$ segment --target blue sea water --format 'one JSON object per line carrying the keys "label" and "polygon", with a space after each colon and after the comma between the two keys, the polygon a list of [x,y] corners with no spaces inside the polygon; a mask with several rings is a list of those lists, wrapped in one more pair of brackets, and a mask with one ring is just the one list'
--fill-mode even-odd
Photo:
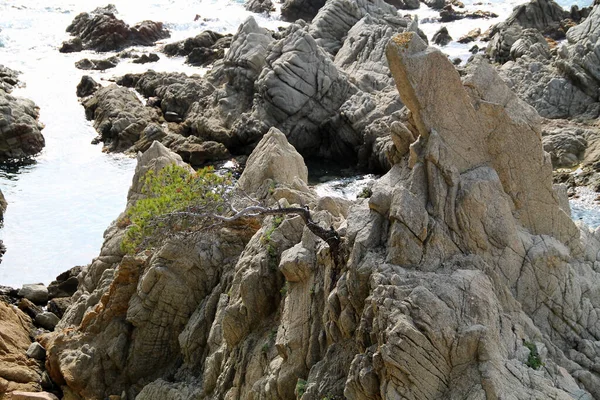
{"label": "blue sea water", "polygon": [[[84,72],[74,68],[74,62],[86,57],[103,57],[89,52],[62,55],[57,49],[69,36],[64,30],[77,14],[110,3],[106,0],[0,0],[0,64],[20,71],[24,85],[13,93],[34,100],[40,108],[40,119],[45,126],[46,147],[33,164],[19,169],[0,168],[0,187],[9,204],[0,236],[8,250],[0,266],[0,285],[19,286],[24,283],[41,282],[48,284],[56,275],[73,266],[87,264],[97,255],[101,245],[103,231],[123,210],[135,163],[133,159],[120,155],[109,155],[101,152],[101,147],[89,144],[97,134],[84,116],[84,111],[75,95],[75,88]],[[142,3],[126,0],[111,0],[119,12],[118,17],[131,24],[147,19],[164,22],[173,35],[166,42],[187,38],[207,29],[223,32],[235,32],[240,23],[251,14],[243,8],[244,0],[152,0]],[[149,68],[160,71],[182,71],[188,73],[203,73],[202,69],[185,66],[181,58],[163,58],[157,63],[142,65],[123,62],[115,69],[91,74],[96,80],[106,84],[111,77],[130,72],[142,72]],[[524,1],[493,1],[475,6],[473,1],[465,1],[467,7],[494,10],[501,16],[497,19],[472,23],[489,25],[505,18],[515,5]],[[284,24],[275,12],[273,16],[255,15],[260,25],[273,29]],[[448,26],[453,37],[472,28],[470,21]],[[435,24],[423,24],[423,29],[431,36],[440,26]],[[422,19],[429,13],[424,6],[418,13]],[[561,1],[567,7],[576,2]],[[581,5],[588,5],[591,1],[577,1]]]}

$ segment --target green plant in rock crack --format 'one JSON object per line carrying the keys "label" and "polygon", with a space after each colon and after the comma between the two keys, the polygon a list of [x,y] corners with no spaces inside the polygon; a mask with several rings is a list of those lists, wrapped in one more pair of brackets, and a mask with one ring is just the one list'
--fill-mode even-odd
{"label": "green plant in rock crack", "polygon": [[532,342],[524,341],[523,344],[530,351],[526,365],[531,368],[536,370],[545,365],[542,361],[537,348],[536,344]]}
{"label": "green plant in rock crack", "polygon": [[268,260],[269,268],[274,271],[277,267],[277,260],[278,254],[276,246],[272,240],[272,235],[275,230],[280,226],[284,219],[282,216],[275,216],[272,220],[271,225],[263,234],[261,238],[261,242],[266,245]]}

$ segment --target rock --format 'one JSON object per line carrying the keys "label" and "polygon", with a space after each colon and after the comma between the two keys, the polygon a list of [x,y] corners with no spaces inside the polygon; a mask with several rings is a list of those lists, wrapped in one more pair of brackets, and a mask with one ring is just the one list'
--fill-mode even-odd
{"label": "rock", "polygon": [[475,19],[483,19],[496,18],[499,16],[497,14],[487,11],[482,11],[478,10],[473,12],[465,11],[457,11],[453,8],[451,4],[446,4],[440,12],[440,22],[449,22],[459,20],[464,18]]}
{"label": "rock", "polygon": [[18,302],[18,308],[22,311],[26,313],[30,318],[35,319],[36,316],[44,310],[40,307],[36,305],[31,301],[26,298],[21,298]]}
{"label": "rock", "polygon": [[24,284],[20,290],[18,291],[18,295],[27,299],[31,301],[36,304],[45,305],[48,300],[48,290],[45,285],[41,284]]}
{"label": "rock", "polygon": [[29,347],[26,353],[28,357],[36,359],[41,361],[45,360],[46,352],[44,348],[37,342],[33,342]]}
{"label": "rock", "polygon": [[81,266],[76,266],[67,271],[64,272],[56,277],[56,279],[48,285],[48,294],[50,299],[58,297],[69,297],[73,295],[77,289],[78,284],[78,280],[77,275],[81,272],[82,268]]}
{"label": "rock", "polygon": [[[335,55],[342,46],[349,31],[359,21],[368,14],[372,17],[371,20],[376,19],[393,17],[397,15],[397,9],[381,0],[370,1],[366,0],[361,0],[354,2],[346,0],[334,0],[328,2],[320,11],[309,28],[310,35],[316,39],[317,44],[330,53]],[[408,27],[408,21],[399,19],[398,23],[404,23],[404,27]]]}
{"label": "rock", "polygon": [[69,297],[58,297],[50,300],[48,304],[48,310],[60,318],[62,317],[67,309],[74,301]]}
{"label": "rock", "polygon": [[583,138],[567,133],[560,133],[553,135],[543,137],[543,144],[544,150],[551,154],[552,160],[552,164],[554,168],[559,168],[564,167],[568,168],[578,166],[583,157],[583,154],[587,146],[587,141]]}
{"label": "rock", "polygon": [[446,27],[442,26],[434,35],[432,39],[432,41],[436,44],[441,46],[445,46],[453,40],[451,36],[450,36]]}
{"label": "rock", "polygon": [[247,161],[246,166],[238,182],[239,187],[247,193],[256,193],[263,184],[269,179],[273,180],[274,182],[292,186],[295,180],[299,179],[306,184],[308,181],[308,170],[301,155],[291,146],[282,132],[275,128],[271,128],[267,134],[265,134]]}
{"label": "rock", "polygon": [[[402,100],[411,110],[420,135],[427,139],[431,133],[445,131],[442,141],[453,148],[457,158],[453,164],[459,173],[488,162],[494,165],[506,192],[513,200],[517,217],[522,225],[534,233],[552,235],[565,242],[574,245],[577,230],[567,215],[559,208],[551,186],[551,164],[544,154],[540,141],[539,117],[535,111],[520,100],[505,86],[491,67],[480,61],[466,80],[473,87],[472,96],[479,96],[486,106],[478,112],[472,108],[469,93],[464,89],[457,73],[441,53],[430,49],[413,33],[406,33],[395,37],[388,47],[388,59],[395,63],[389,65],[395,77]],[[495,118],[505,122],[502,137],[494,135],[483,141],[479,133],[486,126],[496,126]],[[440,84],[432,83],[430,79],[406,81],[399,78],[408,76],[439,76]],[[516,164],[501,154],[518,154],[522,152],[528,156]],[[431,93],[432,88],[444,87],[446,93],[452,93],[452,100],[443,100],[444,93]],[[482,85],[490,85],[492,81],[498,83],[494,90],[485,90]],[[536,194],[524,199],[520,195],[525,189]],[[428,98],[439,98],[439,103],[422,102]],[[459,112],[465,113],[464,118],[454,119]],[[506,135],[513,135],[515,140],[508,140]],[[453,111],[448,112],[448,106],[451,102]],[[408,50],[400,51],[400,46],[405,46]],[[522,171],[515,175],[515,167]],[[522,151],[528,145],[531,151]],[[468,137],[468,143],[461,139]],[[495,127],[493,132],[500,132]],[[510,149],[512,145],[519,148]]]}
{"label": "rock", "polygon": [[156,62],[160,60],[160,58],[157,54],[153,53],[148,53],[150,54],[143,54],[139,57],[134,59],[132,62],[138,64],[144,64],[154,62]]}
{"label": "rock", "polygon": [[172,43],[164,46],[163,50],[167,55],[172,56],[178,55],[187,57],[186,62],[192,65],[201,66],[210,64],[224,57],[225,49],[230,48],[232,35],[224,35],[211,31],[207,30],[194,37],[185,40]]}
{"label": "rock", "polygon": [[45,329],[50,331],[54,330],[60,319],[54,313],[45,311],[36,315],[34,320],[35,324]]}
{"label": "rock", "polygon": [[3,219],[3,216],[7,208],[8,203],[7,202],[4,196],[0,190],[0,221],[4,220]]}
{"label": "rock", "polygon": [[[503,63],[511,57],[516,58],[515,62],[508,62],[500,70],[501,75],[520,96],[535,108],[545,118],[565,118],[579,116],[585,119],[595,118],[600,112],[600,104],[598,93],[600,86],[600,74],[595,66],[596,54],[594,50],[597,40],[594,23],[599,19],[600,9],[596,5],[587,19],[577,26],[570,29],[567,35],[567,43],[563,43],[555,52],[551,52],[549,46],[539,32],[521,28],[520,25],[513,25],[496,33],[488,45],[487,53]],[[537,77],[532,80],[532,72]],[[587,32],[583,36],[580,32]]]}
{"label": "rock", "polygon": [[31,319],[16,307],[10,306],[3,302],[0,302],[0,388],[2,388],[2,393],[18,390],[37,391],[41,390],[39,384],[41,372],[39,367],[37,361],[28,358],[26,353],[31,343],[30,334],[33,330]]}
{"label": "rock", "polygon": [[274,10],[273,4],[271,0],[250,0],[246,2],[245,7],[249,11],[255,13],[268,13]]}
{"label": "rock", "polygon": [[310,22],[320,9],[324,6],[326,0],[285,0],[281,8],[281,16],[284,21],[293,22],[299,19],[302,19]]}
{"label": "rock", "polygon": [[32,392],[14,391],[10,394],[12,400],[58,400],[58,397],[51,393],[47,392]]}
{"label": "rock", "polygon": [[414,10],[419,8],[420,6],[420,1],[416,0],[386,0],[386,3],[390,4],[399,9],[408,10]]}
{"label": "rock", "polygon": [[162,39],[168,38],[170,35],[161,22],[144,21],[132,27],[128,26],[125,22],[114,17],[117,10],[113,7],[97,8],[91,13],[82,13],[76,16],[72,23],[67,28],[67,32],[76,37],[68,42],[63,43],[60,52],[70,52],[84,50],[93,50],[101,52],[112,51],[117,51],[129,46],[149,46]]}
{"label": "rock", "polygon": [[15,161],[20,161],[28,159],[40,152],[43,148],[45,144],[44,138],[40,131],[43,129],[43,125],[38,121],[39,114],[39,110],[35,104],[30,100],[12,96],[2,89],[0,89],[0,163]]}
{"label": "rock", "polygon": [[143,131],[150,123],[158,121],[158,116],[156,111],[144,106],[133,92],[113,84],[99,89],[90,97],[83,101],[83,105],[86,111],[86,118],[95,120],[93,125],[100,134],[107,150],[113,152],[126,151],[138,141]]}
{"label": "rock", "polygon": [[429,7],[433,9],[441,9],[445,6],[446,2],[445,0],[422,0],[423,3]]}
{"label": "rock", "polygon": [[458,39],[458,42],[464,44],[472,42],[478,39],[481,34],[481,29],[477,28],[470,31],[464,36]]}
{"label": "rock", "polygon": [[86,97],[92,95],[100,86],[93,78],[87,75],[83,75],[81,80],[79,84],[77,85],[77,89],[76,93],[78,97]]}
{"label": "rock", "polygon": [[114,68],[117,66],[118,60],[116,57],[109,57],[111,58],[100,60],[95,60],[83,59],[75,63],[76,68],[84,70],[104,70]]}

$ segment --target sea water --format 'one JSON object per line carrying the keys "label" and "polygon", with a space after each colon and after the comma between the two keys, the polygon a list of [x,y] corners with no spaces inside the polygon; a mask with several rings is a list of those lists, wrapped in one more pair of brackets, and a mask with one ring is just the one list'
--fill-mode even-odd
{"label": "sea water", "polygon": [[[75,95],[76,85],[84,74],[90,75],[103,85],[109,84],[111,78],[130,72],[142,72],[148,69],[203,74],[204,69],[184,65],[182,57],[169,58],[159,53],[161,61],[140,66],[123,59],[117,68],[103,72],[77,70],[73,63],[84,58],[104,58],[112,55],[89,52],[63,54],[58,52],[61,43],[70,37],[64,30],[78,13],[114,3],[118,11],[118,17],[131,25],[146,19],[164,22],[171,32],[171,37],[158,45],[193,36],[207,29],[223,33],[234,33],[240,24],[251,14],[244,9],[242,0],[157,0],[141,3],[128,0],[0,0],[0,64],[21,72],[20,79],[25,84],[12,94],[32,99],[40,108],[40,120],[45,126],[46,147],[31,165],[16,168],[0,167],[0,187],[9,204],[0,236],[7,248],[0,267],[0,285],[19,286],[24,283],[42,282],[47,284],[63,271],[77,265],[86,265],[99,253],[104,229],[123,211],[136,160],[125,156],[102,153],[101,146],[89,144],[97,134],[85,117],[83,109]],[[446,24],[452,37],[456,39],[477,26],[484,31],[492,24],[503,20],[520,1],[494,1],[475,6],[473,1],[464,2],[468,9],[480,9],[496,12],[500,17],[490,20],[464,20]],[[253,14],[260,25],[272,29],[285,25],[276,12],[270,16]],[[444,48],[451,56],[465,57],[468,53],[467,45],[451,46]],[[431,23],[420,25],[430,38],[442,25]],[[420,19],[438,15],[423,5],[416,13]],[[352,190],[343,193],[351,197],[360,185],[351,185]],[[590,1],[579,1],[580,6],[589,5]],[[567,8],[575,2],[563,2]],[[158,47],[144,50],[158,51]]]}

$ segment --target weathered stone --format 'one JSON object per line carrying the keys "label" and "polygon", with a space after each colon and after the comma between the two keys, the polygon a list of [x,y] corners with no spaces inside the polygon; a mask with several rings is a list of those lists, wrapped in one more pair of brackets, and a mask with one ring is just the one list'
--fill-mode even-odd
{"label": "weathered stone", "polygon": [[87,75],[84,75],[81,80],[77,87],[76,93],[78,97],[86,97],[94,93],[100,86],[94,79]]}
{"label": "weathered stone", "polygon": [[264,136],[248,159],[245,170],[240,177],[238,183],[241,189],[248,193],[255,193],[269,179],[281,184],[292,185],[297,177],[306,184],[308,181],[308,170],[301,155],[289,143],[283,133],[275,128],[271,128],[271,130]]}
{"label": "weathered stone", "polygon": [[46,286],[42,284],[24,284],[20,290],[18,291],[18,295],[27,299],[31,301],[36,304],[45,304],[48,300],[48,290]]}
{"label": "weathered stone", "polygon": [[34,320],[35,324],[45,329],[50,331],[54,330],[60,319],[52,312],[45,311],[36,315]]}
{"label": "weathered stone", "polygon": [[26,353],[28,357],[36,359],[42,361],[45,359],[46,353],[45,349],[37,342],[33,342],[28,348]]}
{"label": "weathered stone", "polygon": [[449,34],[447,28],[443,25],[434,35],[432,39],[432,41],[436,44],[441,46],[445,46],[450,43],[453,39],[452,38]]}

